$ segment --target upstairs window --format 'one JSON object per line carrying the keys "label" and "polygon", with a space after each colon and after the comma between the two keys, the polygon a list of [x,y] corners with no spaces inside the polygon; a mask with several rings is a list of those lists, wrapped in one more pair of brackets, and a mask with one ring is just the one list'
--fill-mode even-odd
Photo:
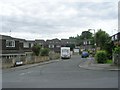
{"label": "upstairs window", "polygon": [[29,48],[29,43],[28,42],[24,42],[24,48]]}
{"label": "upstairs window", "polygon": [[31,47],[35,46],[33,45],[35,44],[31,43]]}
{"label": "upstairs window", "polygon": [[15,47],[15,41],[13,40],[6,40],[6,47]]}
{"label": "upstairs window", "polygon": [[114,41],[114,35],[112,38],[112,41]]}
{"label": "upstairs window", "polygon": [[116,34],[115,36],[115,40],[117,40],[118,39]]}

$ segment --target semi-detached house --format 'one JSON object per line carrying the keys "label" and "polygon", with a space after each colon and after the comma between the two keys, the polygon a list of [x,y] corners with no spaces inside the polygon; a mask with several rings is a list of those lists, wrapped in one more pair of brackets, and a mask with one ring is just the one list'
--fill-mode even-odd
{"label": "semi-detached house", "polygon": [[32,48],[33,42],[31,44],[31,42],[24,39],[14,38],[10,36],[2,35],[0,35],[1,39],[0,37],[1,49],[1,51],[0,56],[8,58],[15,57],[19,55],[26,55],[32,53],[31,46]]}

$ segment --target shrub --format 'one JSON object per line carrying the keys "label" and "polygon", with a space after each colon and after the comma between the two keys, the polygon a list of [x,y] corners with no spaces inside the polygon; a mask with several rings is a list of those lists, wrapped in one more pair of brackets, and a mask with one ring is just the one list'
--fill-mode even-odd
{"label": "shrub", "polygon": [[48,48],[44,48],[42,49],[41,50],[41,56],[48,56],[49,54],[49,49]]}
{"label": "shrub", "polygon": [[41,46],[37,44],[35,44],[32,48],[33,53],[37,56],[39,56],[41,48]]}
{"label": "shrub", "polygon": [[107,61],[107,55],[106,51],[102,50],[100,51],[98,51],[95,56],[96,61],[99,63],[106,63]]}
{"label": "shrub", "polygon": [[114,64],[119,65],[120,65],[120,47],[117,46],[117,48],[116,46],[113,52],[114,53],[113,56],[114,54],[113,58],[114,57],[113,61],[114,59]]}
{"label": "shrub", "polygon": [[120,54],[120,47],[116,47],[113,52],[116,54]]}

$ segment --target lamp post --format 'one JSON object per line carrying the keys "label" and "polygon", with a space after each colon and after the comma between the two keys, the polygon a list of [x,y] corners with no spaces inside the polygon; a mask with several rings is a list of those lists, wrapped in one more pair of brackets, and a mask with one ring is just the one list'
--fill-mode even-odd
{"label": "lamp post", "polygon": [[95,34],[95,29],[88,29],[88,31],[89,31],[93,30],[94,32],[94,39],[95,51],[96,53],[96,45]]}

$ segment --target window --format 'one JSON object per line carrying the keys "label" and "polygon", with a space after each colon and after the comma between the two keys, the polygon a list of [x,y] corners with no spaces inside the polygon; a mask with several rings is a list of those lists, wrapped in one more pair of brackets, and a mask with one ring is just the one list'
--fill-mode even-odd
{"label": "window", "polygon": [[114,41],[114,35],[112,38],[112,41]]}
{"label": "window", "polygon": [[35,46],[33,45],[35,44],[31,43],[31,47]]}
{"label": "window", "polygon": [[6,47],[15,47],[15,41],[13,40],[6,40]]}
{"label": "window", "polygon": [[116,34],[115,36],[115,40],[117,40],[118,39]]}
{"label": "window", "polygon": [[89,42],[89,46],[91,44],[90,40]]}
{"label": "window", "polygon": [[51,48],[51,45],[47,46],[50,48]]}
{"label": "window", "polygon": [[39,43],[39,45],[42,45],[42,43]]}
{"label": "window", "polygon": [[58,48],[61,46],[59,45],[55,46]]}
{"label": "window", "polygon": [[25,42],[24,43],[24,48],[29,48],[29,43]]}
{"label": "window", "polygon": [[49,45],[49,48],[54,48],[54,45]]}
{"label": "window", "polygon": [[54,45],[52,45],[52,48],[54,48]]}

